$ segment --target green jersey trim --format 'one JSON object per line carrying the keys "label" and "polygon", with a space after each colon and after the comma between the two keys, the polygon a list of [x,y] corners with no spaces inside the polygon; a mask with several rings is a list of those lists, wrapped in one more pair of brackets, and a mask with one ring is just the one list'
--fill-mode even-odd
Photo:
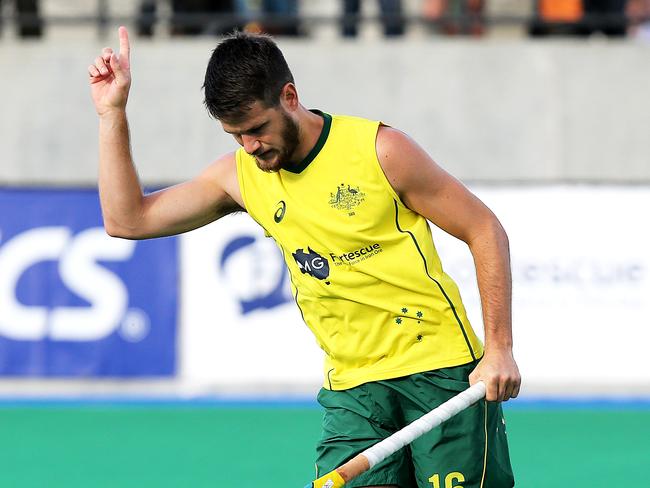
{"label": "green jersey trim", "polygon": [[399,221],[398,202],[394,199],[395,213],[395,223],[399,232],[409,234],[412,239],[415,246],[423,261],[426,275],[437,285],[449,305],[460,328],[473,361],[477,360],[476,357],[462,322],[452,301],[445,291],[440,282],[432,277],[429,272],[426,259],[422,252],[415,236],[409,230],[403,230],[400,226]]}
{"label": "green jersey trim", "polygon": [[305,170],[309,165],[318,155],[327,141],[330,131],[332,123],[332,116],[324,112],[317,110],[310,110],[314,113],[323,117],[324,121],[320,136],[314,146],[302,162],[292,167],[287,167],[282,169],[295,174],[298,174]]}

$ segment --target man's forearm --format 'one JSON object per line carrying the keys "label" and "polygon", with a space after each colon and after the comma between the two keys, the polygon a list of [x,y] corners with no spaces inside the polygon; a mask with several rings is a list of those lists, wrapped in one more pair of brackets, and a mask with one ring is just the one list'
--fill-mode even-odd
{"label": "man's forearm", "polygon": [[513,355],[512,324],[511,310],[512,286],[508,238],[497,218],[492,216],[468,244],[474,257],[481,300],[485,334],[485,352],[481,361],[470,375],[470,382],[483,381],[486,385],[486,400],[491,401],[505,401],[518,395],[521,382],[521,377]]}
{"label": "man's forearm", "polygon": [[109,234],[125,236],[136,226],[141,215],[141,208],[143,195],[141,186],[133,162],[130,147],[129,129],[125,110],[114,110],[100,116],[99,121],[99,190],[103,216],[106,229]]}
{"label": "man's forearm", "polygon": [[481,302],[485,333],[485,347],[487,353],[494,351],[512,351],[512,314],[511,310],[512,292],[512,286],[508,238],[505,232],[496,219],[492,224],[469,245],[474,259]]}

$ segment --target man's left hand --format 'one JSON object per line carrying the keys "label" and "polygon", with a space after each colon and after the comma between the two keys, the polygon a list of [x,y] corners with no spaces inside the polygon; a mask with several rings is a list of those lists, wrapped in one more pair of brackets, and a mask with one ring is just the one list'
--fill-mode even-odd
{"label": "man's left hand", "polygon": [[486,401],[505,401],[518,396],[521,382],[521,377],[516,363],[511,350],[501,351],[502,350],[490,351],[486,350],[485,354],[469,377],[470,383],[472,385],[479,381],[483,381],[486,386]]}

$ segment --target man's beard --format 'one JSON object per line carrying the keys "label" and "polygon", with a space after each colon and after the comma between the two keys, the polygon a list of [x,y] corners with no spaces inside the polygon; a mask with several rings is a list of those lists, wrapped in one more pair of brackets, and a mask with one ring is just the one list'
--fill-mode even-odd
{"label": "man's beard", "polygon": [[282,132],[283,148],[273,151],[277,153],[277,159],[272,162],[266,162],[256,158],[256,165],[262,170],[268,172],[276,172],[280,170],[291,166],[297,163],[291,160],[299,144],[299,128],[297,123],[290,117],[284,113],[282,114],[283,124]]}

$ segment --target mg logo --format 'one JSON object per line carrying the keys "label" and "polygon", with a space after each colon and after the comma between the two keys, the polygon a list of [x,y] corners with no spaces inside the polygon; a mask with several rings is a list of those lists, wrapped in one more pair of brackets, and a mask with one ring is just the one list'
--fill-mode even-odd
{"label": "mg logo", "polygon": [[[135,336],[142,333],[144,327],[148,327],[148,317],[140,310],[127,311],[129,299],[127,288],[118,276],[98,263],[126,261],[134,254],[136,242],[109,238],[101,227],[91,227],[75,235],[65,226],[50,226],[30,229],[16,235],[3,244],[0,240],[0,336],[19,341],[36,341],[48,338],[55,341],[95,341],[105,338],[121,326]],[[19,301],[16,294],[19,281],[31,267],[47,261],[54,261],[61,281],[65,288],[87,302],[87,306],[49,308],[44,306],[27,305]],[[58,280],[44,280],[42,287],[60,286]],[[45,293],[57,293],[51,289]]]}
{"label": "mg logo", "polygon": [[310,248],[308,248],[308,252],[305,252],[304,249],[298,249],[292,255],[302,274],[307,274],[320,280],[324,280],[329,276],[330,270],[328,261],[322,256]]}

